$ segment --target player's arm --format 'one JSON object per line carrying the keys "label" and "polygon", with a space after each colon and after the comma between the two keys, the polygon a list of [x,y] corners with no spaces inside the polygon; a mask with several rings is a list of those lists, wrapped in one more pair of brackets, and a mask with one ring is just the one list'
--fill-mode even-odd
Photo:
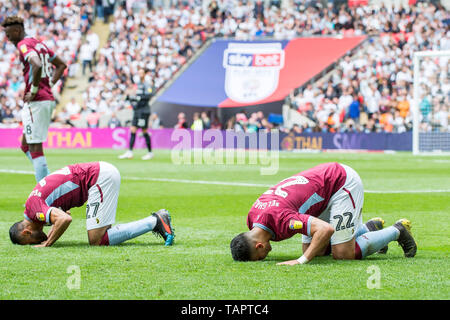
{"label": "player's arm", "polygon": [[38,91],[39,85],[41,79],[42,69],[42,63],[37,54],[30,54],[28,61],[30,64],[32,68],[32,73],[33,81],[31,87],[30,92],[27,93],[25,97],[25,102],[29,102],[33,100]]}
{"label": "player's arm", "polygon": [[[50,228],[49,233],[48,231],[47,237],[50,238],[52,233],[53,233],[54,226],[53,224]],[[69,215],[71,215],[71,214],[70,210],[68,210],[65,212]]]}
{"label": "player's arm", "polygon": [[321,254],[325,250],[329,243],[330,239],[334,232],[334,228],[330,224],[315,217],[310,217],[310,235],[312,238],[311,242],[300,258],[296,260],[292,260],[280,263],[278,264],[283,264],[292,265],[306,263],[310,261],[315,257]]}
{"label": "player's arm", "polygon": [[135,106],[135,102],[139,101],[137,98],[136,92],[135,88],[131,87],[130,87],[125,90],[125,101],[126,101],[130,102],[134,110]]}
{"label": "player's arm", "polygon": [[50,79],[50,84],[51,88],[54,84],[56,84],[63,74],[65,69],[67,68],[67,65],[63,59],[57,55],[56,55],[51,62],[55,67],[56,69],[54,70],[52,79]]}
{"label": "player's arm", "polygon": [[56,208],[52,208],[50,213],[50,223],[53,225],[49,233],[48,238],[45,242],[41,243],[39,246],[44,247],[42,246],[48,247],[54,244],[61,236],[66,230],[72,221],[72,217],[68,214],[60,209]]}

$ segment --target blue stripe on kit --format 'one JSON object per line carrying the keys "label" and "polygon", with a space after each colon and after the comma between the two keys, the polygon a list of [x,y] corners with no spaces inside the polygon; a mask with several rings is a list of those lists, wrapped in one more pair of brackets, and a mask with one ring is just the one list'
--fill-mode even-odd
{"label": "blue stripe on kit", "polygon": [[49,206],[51,206],[55,200],[56,200],[62,196],[80,187],[76,184],[71,181],[68,181],[56,188],[45,200],[46,204]]}
{"label": "blue stripe on kit", "polygon": [[301,214],[303,214],[308,210],[314,205],[324,200],[324,198],[323,198],[316,193],[312,194],[309,199],[299,208],[298,212]]}

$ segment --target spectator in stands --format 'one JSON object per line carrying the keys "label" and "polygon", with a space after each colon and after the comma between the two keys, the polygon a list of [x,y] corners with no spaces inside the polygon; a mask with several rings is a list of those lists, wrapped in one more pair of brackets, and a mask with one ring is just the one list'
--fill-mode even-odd
{"label": "spectator in stands", "polygon": [[220,121],[220,120],[217,115],[215,115],[213,120],[211,124],[211,129],[216,129],[220,130],[222,129],[222,125]]}
{"label": "spectator in stands", "polygon": [[18,105],[17,104],[13,110],[12,109],[12,113],[14,120],[14,122],[18,123],[21,122],[22,118],[21,113],[21,107]]}
{"label": "spectator in stands", "polygon": [[392,120],[393,130],[393,132],[398,133],[402,133],[406,131],[407,129],[405,124],[405,120],[404,118],[400,116],[400,111],[396,110],[394,113]]}
{"label": "spectator in stands", "polygon": [[11,109],[7,107],[3,107],[5,108],[2,108],[2,113],[1,117],[2,119],[2,123],[6,124],[13,123],[14,121],[14,116]]}
{"label": "spectator in stands", "polygon": [[177,129],[187,129],[188,127],[188,125],[186,121],[186,117],[184,113],[182,112],[180,112],[177,117],[178,121],[174,128]]}
{"label": "spectator in stands", "polygon": [[86,36],[86,40],[90,47],[92,52],[92,61],[93,65],[96,65],[97,64],[96,57],[100,42],[99,37],[99,36],[90,29],[90,31],[89,29]]}
{"label": "spectator in stands", "polygon": [[402,90],[401,93],[400,97],[399,97],[397,106],[396,107],[399,112],[399,115],[404,119],[406,119],[409,115],[410,108],[410,104],[406,95],[406,90]]}
{"label": "spectator in stands", "polygon": [[205,129],[206,130],[211,128],[211,121],[207,113],[208,112],[202,112],[201,115],[201,119],[203,123],[203,129]]}
{"label": "spectator in stands", "polygon": [[[167,83],[207,40],[215,36],[237,37],[248,41],[263,36],[287,39],[300,36],[317,35],[376,34],[358,54],[349,54],[338,64],[331,77],[325,81],[312,83],[289,98],[293,107],[317,123],[309,130],[348,129],[341,110],[349,107],[349,98],[354,92],[362,97],[359,119],[361,130],[370,131],[387,128],[385,118],[392,117],[394,130],[398,121],[395,110],[399,112],[408,131],[411,127],[411,117],[408,104],[412,96],[412,53],[421,50],[450,50],[450,34],[444,21],[448,15],[444,8],[427,3],[403,8],[388,8],[369,5],[356,8],[329,5],[324,8],[300,1],[293,1],[297,9],[288,7],[276,8],[278,1],[271,1],[269,8],[264,8],[264,1],[240,1],[211,1],[206,12],[193,1],[173,5],[168,9],[159,8],[159,4],[155,2],[153,10],[147,11],[125,6],[129,2],[120,1],[112,15],[109,27],[111,32],[106,45],[98,50],[99,61],[92,73],[87,93],[83,95],[83,104],[94,105],[96,96],[101,96],[99,101],[104,109],[105,103],[112,113],[127,107],[123,93],[136,75],[140,65],[149,68],[148,76],[153,82],[156,92]],[[38,35],[53,49],[69,62],[69,75],[76,75],[76,56],[83,61],[80,50],[81,36],[86,33],[93,21],[93,4],[97,4],[98,16],[102,18],[101,10],[110,6],[115,1],[101,0],[73,0],[68,7],[65,1],[44,2],[44,7],[34,6],[30,0],[13,0],[0,3],[0,20],[6,14],[17,13],[27,19],[27,34],[34,36]],[[17,59],[11,60],[12,53],[17,49],[7,44],[0,48],[0,97],[5,97],[4,102],[11,109],[20,108],[23,88],[17,85],[16,76],[22,81]],[[422,65],[420,95],[426,97],[439,97],[438,102],[449,93],[448,68],[448,59],[426,59]],[[435,118],[433,106],[437,105],[428,98],[424,98],[421,110],[430,119]],[[247,130],[249,123],[241,119],[233,125],[238,129]],[[63,81],[55,87],[59,92],[63,87]],[[358,130],[357,122],[352,129]],[[5,39],[2,31],[0,41]],[[90,65],[86,62],[83,69]]]}
{"label": "spectator in stands", "polygon": [[449,107],[448,103],[447,105],[443,104],[437,104],[434,108],[434,113],[433,118],[431,121],[434,128],[434,131],[438,132],[447,131],[449,130],[449,113],[448,109]]}
{"label": "spectator in stands", "polygon": [[98,128],[99,126],[99,124],[100,114],[94,110],[90,110],[92,111],[86,116],[86,120],[89,128]]}
{"label": "spectator in stands", "polygon": [[162,128],[162,124],[160,118],[159,118],[157,113],[153,112],[150,117],[150,128],[153,129],[158,129]]}
{"label": "spectator in stands", "polygon": [[260,122],[259,124],[257,113],[252,113],[249,119],[248,120],[245,130],[245,131],[250,133],[255,132],[257,132],[261,126]]}
{"label": "spectator in stands", "polygon": [[55,118],[51,120],[53,120],[52,126],[62,127],[67,128],[73,127],[74,125],[71,121],[69,112],[68,112],[66,107],[63,107],[63,110],[57,114]]}
{"label": "spectator in stands", "polygon": [[360,100],[357,94],[353,92],[352,99],[353,97],[352,102],[349,106],[348,109],[347,117],[351,119],[356,123],[359,123],[360,111],[360,107],[361,105]]}
{"label": "spectator in stands", "polygon": [[76,97],[72,97],[70,101],[66,104],[65,108],[69,116],[70,117],[74,116],[79,115],[80,111],[81,111],[81,107],[77,102],[75,98]]}
{"label": "spectator in stands", "polygon": [[[27,34],[42,41],[58,55],[68,62],[69,68],[71,68],[80,45],[82,35],[88,30],[93,18],[91,8],[94,0],[72,0],[69,6],[67,1],[59,1],[9,0],[11,1],[0,1],[0,22],[8,15],[17,15],[21,17],[25,20],[25,29]],[[23,78],[19,59],[15,58],[15,50],[18,50],[11,44],[7,44],[5,40],[5,35],[2,30],[0,33],[0,41],[5,44],[0,47],[0,97],[7,96],[8,108],[14,110],[17,106],[21,109],[24,86],[17,85],[18,82],[23,84]],[[64,74],[60,81],[53,87],[55,98],[58,98],[60,93],[64,87],[66,74]]]}
{"label": "spectator in stands", "polygon": [[80,59],[82,62],[82,73],[84,77],[85,73],[86,66],[89,66],[89,71],[92,72],[93,68],[92,70],[93,51],[91,45],[87,42],[86,42],[81,46],[80,51]]}
{"label": "spectator in stands", "polygon": [[196,112],[193,115],[193,122],[191,126],[191,129],[194,130],[203,130],[203,122],[201,118],[200,117],[200,113]]}
{"label": "spectator in stands", "polygon": [[116,113],[113,112],[111,115],[111,117],[108,122],[108,128],[114,129],[115,128],[120,127],[122,126],[120,121],[117,117]]}
{"label": "spectator in stands", "polygon": [[211,19],[215,20],[216,19],[218,18],[219,6],[216,0],[213,0],[209,3],[208,8],[210,15]]}

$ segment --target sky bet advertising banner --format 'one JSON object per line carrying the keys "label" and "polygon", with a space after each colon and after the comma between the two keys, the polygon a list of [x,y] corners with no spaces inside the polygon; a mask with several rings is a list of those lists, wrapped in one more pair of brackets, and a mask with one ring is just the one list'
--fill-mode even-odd
{"label": "sky bet advertising banner", "polygon": [[267,98],[274,93],[278,86],[280,71],[284,66],[284,51],[280,43],[250,44],[229,43],[223,55],[223,66],[225,70],[225,82],[224,87],[226,95],[233,101],[240,103],[253,104]]}
{"label": "sky bet advertising banner", "polygon": [[364,41],[365,36],[342,38],[333,37],[325,38],[300,38],[282,41],[271,40],[261,41],[242,41],[217,39],[167,88],[157,100],[157,104],[215,108],[228,108],[267,104],[278,101],[283,101],[293,89],[300,87]]}
{"label": "sky bet advertising banner", "polygon": [[[183,150],[190,149],[221,149],[280,150],[290,151],[313,150],[317,151],[326,150],[363,150],[376,151],[387,150],[412,151],[412,133],[408,132],[400,134],[388,133],[316,133],[297,135],[278,132],[268,133],[261,131],[257,133],[242,133],[231,131],[215,130],[195,131],[183,129],[172,129],[149,130],[152,137],[152,148],[157,149]],[[44,148],[94,148],[127,149],[130,134],[129,128],[98,128],[94,129],[78,128],[63,129],[49,128],[47,140],[44,144]],[[0,148],[19,148],[21,143],[22,129],[0,129]],[[135,144],[136,149],[146,148],[144,138],[138,135]]]}

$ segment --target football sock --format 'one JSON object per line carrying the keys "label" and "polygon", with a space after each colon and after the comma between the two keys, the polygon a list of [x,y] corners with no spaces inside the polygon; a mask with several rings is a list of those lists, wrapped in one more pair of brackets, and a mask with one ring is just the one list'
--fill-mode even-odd
{"label": "football sock", "polygon": [[356,231],[355,234],[355,239],[362,235],[363,234],[364,234],[370,231],[365,224],[362,224],[358,226]]}
{"label": "football sock", "polygon": [[[401,232],[396,228],[391,226],[384,229],[376,231],[366,233],[356,238],[357,249],[356,250],[357,252],[355,256],[358,259],[364,258],[378,251],[386,246],[389,242],[397,240]],[[358,247],[360,251],[360,257],[358,257]]]}
{"label": "football sock", "polygon": [[135,142],[136,137],[136,133],[131,133],[129,144],[129,150],[133,150]]}
{"label": "football sock", "polygon": [[32,162],[32,159],[31,154],[29,150],[29,146],[27,145],[21,145],[21,149],[25,154],[30,161]]}
{"label": "football sock", "polygon": [[107,236],[109,240],[109,245],[116,245],[121,243],[127,240],[132,239],[143,234],[153,230],[157,222],[156,217],[152,216],[136,221],[124,224],[116,225],[107,230]]}
{"label": "football sock", "polygon": [[152,152],[151,141],[149,134],[147,132],[143,134],[144,137],[146,142],[147,148],[149,152]]}
{"label": "football sock", "polygon": [[35,177],[37,182],[38,182],[43,178],[47,176],[50,172],[47,165],[46,159],[43,153],[44,152],[30,152],[31,157],[32,161],[35,171]]}

